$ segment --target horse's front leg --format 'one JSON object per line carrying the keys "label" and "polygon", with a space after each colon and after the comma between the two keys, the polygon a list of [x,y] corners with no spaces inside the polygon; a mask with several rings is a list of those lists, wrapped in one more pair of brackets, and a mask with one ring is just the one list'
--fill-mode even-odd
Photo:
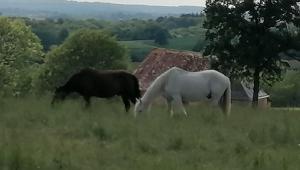
{"label": "horse's front leg", "polygon": [[173,102],[176,106],[178,108],[183,112],[186,117],[188,116],[188,115],[183,105],[183,104],[182,100],[180,96],[176,96],[175,98],[174,96]]}
{"label": "horse's front leg", "polygon": [[128,112],[130,108],[130,102],[128,98],[124,96],[121,96],[122,99],[125,106],[125,111]]}
{"label": "horse's front leg", "polygon": [[169,112],[171,116],[172,118],[174,114],[172,107],[172,100],[167,100],[168,113]]}
{"label": "horse's front leg", "polygon": [[170,115],[172,118],[174,114],[172,106],[172,99],[173,101],[172,97],[167,96],[169,95],[164,94],[161,96],[163,96],[167,103],[167,112],[171,114]]}

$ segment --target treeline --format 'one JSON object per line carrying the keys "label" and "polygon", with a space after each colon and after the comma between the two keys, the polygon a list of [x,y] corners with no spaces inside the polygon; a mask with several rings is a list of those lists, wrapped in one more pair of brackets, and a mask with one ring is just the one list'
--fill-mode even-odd
{"label": "treeline", "polygon": [[120,21],[114,22],[110,21],[90,19],[84,20],[57,19],[35,20],[24,18],[26,24],[31,26],[33,32],[40,38],[45,51],[48,51],[51,47],[51,46],[60,44],[67,38],[70,33],[79,29],[85,28],[92,29],[102,29],[106,30],[116,37],[119,41],[142,40],[153,40],[160,45],[167,44],[169,38],[173,38],[169,31],[179,28],[186,28],[198,25],[202,25],[204,20],[204,16],[200,14],[186,14],[179,17],[160,17],[155,20],[145,20],[135,19],[124,21]]}

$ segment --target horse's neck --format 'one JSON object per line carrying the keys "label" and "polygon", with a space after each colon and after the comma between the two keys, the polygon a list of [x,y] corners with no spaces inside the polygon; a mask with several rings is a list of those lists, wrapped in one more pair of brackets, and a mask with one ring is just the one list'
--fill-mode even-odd
{"label": "horse's neck", "polygon": [[163,86],[165,85],[165,80],[166,82],[167,75],[162,75],[156,79],[147,90],[142,98],[142,101],[145,103],[149,105],[153,100],[162,94],[163,90]]}
{"label": "horse's neck", "polygon": [[147,90],[145,94],[144,95],[141,100],[145,103],[148,104],[150,104],[153,100],[159,96],[161,92],[161,88],[157,86],[155,87],[150,88],[152,89]]}

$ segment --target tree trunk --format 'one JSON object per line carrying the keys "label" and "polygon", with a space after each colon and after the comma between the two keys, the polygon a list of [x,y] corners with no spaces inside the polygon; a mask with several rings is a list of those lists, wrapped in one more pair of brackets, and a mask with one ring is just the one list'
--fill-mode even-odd
{"label": "tree trunk", "polygon": [[260,75],[259,77],[260,72],[259,69],[256,68],[253,76],[254,84],[253,91],[252,106],[253,108],[257,108],[258,104],[259,91],[260,87]]}

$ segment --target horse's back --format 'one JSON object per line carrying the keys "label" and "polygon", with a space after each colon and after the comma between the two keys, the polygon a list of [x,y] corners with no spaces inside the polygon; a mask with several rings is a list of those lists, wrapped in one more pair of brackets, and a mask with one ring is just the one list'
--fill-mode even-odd
{"label": "horse's back", "polygon": [[[204,78],[211,79],[213,81],[226,81],[230,79],[222,73],[215,70],[203,70],[205,71],[195,72],[197,75],[197,73],[201,76],[206,77]],[[192,71],[191,73],[193,73]]]}
{"label": "horse's back", "polygon": [[222,73],[215,70],[206,70],[195,72],[193,72],[187,71],[178,67],[172,67],[161,75],[160,77],[166,76],[165,80],[166,81],[173,81],[172,84],[177,82],[173,82],[175,81],[183,81],[183,83],[191,81],[200,81],[205,82],[209,81],[220,82],[218,81],[228,82],[229,80],[229,78]]}
{"label": "horse's back", "polygon": [[227,77],[222,73],[215,70],[206,70],[194,72],[191,72],[178,67],[173,67],[171,68],[164,73],[174,76],[173,75],[177,76],[176,75],[180,76],[183,75],[191,75],[207,77],[217,78],[224,79],[229,78]]}
{"label": "horse's back", "polygon": [[168,77],[166,80],[165,84],[164,89],[167,94],[179,95],[188,100],[201,100],[207,98],[208,94],[212,92],[223,93],[225,90],[229,85],[229,79],[223,74],[217,71],[213,70],[207,70],[196,72],[191,72],[178,68],[172,68]]}
{"label": "horse's back", "polygon": [[190,72],[185,75],[183,79],[182,81],[188,82],[189,80],[192,81],[196,82],[196,84],[200,84],[203,86],[208,86],[211,88],[221,88],[221,89],[226,88],[230,85],[230,81],[229,78],[222,73],[215,70],[203,70],[205,71],[195,72]]}
{"label": "horse's back", "polygon": [[126,71],[122,70],[107,70],[109,71],[104,71],[100,72],[100,75],[106,79],[107,81],[109,78],[108,85],[114,84],[117,86],[118,86],[119,95],[124,95],[129,97],[133,97],[140,98],[140,93],[138,79],[132,74]]}
{"label": "horse's back", "polygon": [[121,70],[96,70],[88,68],[81,70],[77,73],[72,76],[71,77],[65,86],[68,86],[68,88],[85,95],[103,97],[111,97],[115,95],[121,95],[127,93],[129,93],[125,95],[131,95],[140,96],[138,82],[137,78],[133,75],[125,71]]}

